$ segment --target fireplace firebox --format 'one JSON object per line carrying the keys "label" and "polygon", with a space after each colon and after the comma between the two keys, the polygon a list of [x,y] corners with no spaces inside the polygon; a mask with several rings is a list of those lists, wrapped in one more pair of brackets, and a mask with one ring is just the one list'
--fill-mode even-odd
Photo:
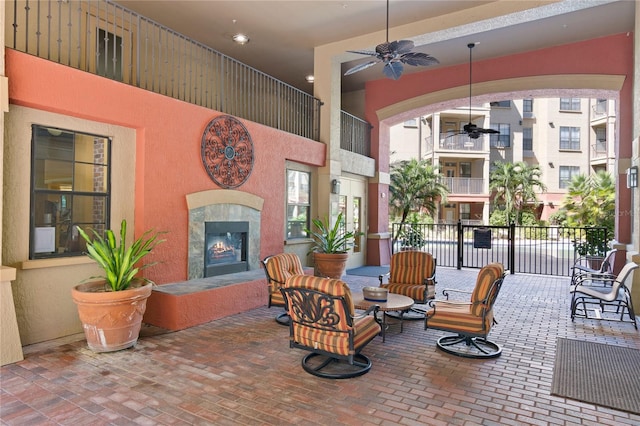
{"label": "fireplace firebox", "polygon": [[245,271],[249,270],[247,261],[249,222],[205,222],[204,276],[207,277]]}

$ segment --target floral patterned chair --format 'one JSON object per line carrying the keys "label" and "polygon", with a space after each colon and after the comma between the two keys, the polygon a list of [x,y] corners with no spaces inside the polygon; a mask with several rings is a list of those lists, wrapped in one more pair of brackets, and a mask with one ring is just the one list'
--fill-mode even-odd
{"label": "floral patterned chair", "polygon": [[[290,253],[282,253],[266,257],[262,262],[267,279],[268,289],[268,307],[274,306],[279,307],[285,307],[284,299],[280,289],[289,277],[295,275],[303,275],[304,273],[300,258],[296,254]],[[282,325],[289,325],[289,317],[286,311],[276,316],[276,321]]]}
{"label": "floral patterned chair", "polygon": [[307,275],[296,275],[288,278],[281,290],[283,294],[290,318],[290,347],[305,349],[311,352],[302,358],[302,366],[305,371],[316,376],[333,379],[351,378],[365,374],[371,369],[371,359],[360,353],[362,349],[381,332],[381,327],[370,312],[375,312],[377,304],[356,316],[350,290],[347,284],[341,280]]}

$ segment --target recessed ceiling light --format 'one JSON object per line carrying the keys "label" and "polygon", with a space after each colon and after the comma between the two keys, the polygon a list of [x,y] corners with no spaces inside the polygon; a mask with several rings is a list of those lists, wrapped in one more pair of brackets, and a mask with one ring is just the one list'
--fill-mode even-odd
{"label": "recessed ceiling light", "polygon": [[233,35],[233,41],[237,43],[243,45],[249,42],[250,38],[246,35],[241,33],[240,33]]}
{"label": "recessed ceiling light", "polygon": [[308,83],[313,83],[315,79],[313,75],[307,75],[305,78]]}

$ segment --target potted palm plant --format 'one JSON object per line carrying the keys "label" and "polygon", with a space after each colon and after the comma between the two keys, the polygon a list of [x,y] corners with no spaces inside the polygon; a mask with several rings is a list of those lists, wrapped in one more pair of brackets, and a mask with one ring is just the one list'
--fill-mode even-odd
{"label": "potted palm plant", "polygon": [[77,306],[80,319],[82,323],[88,347],[95,352],[107,352],[120,350],[136,345],[147,300],[154,284],[151,280],[138,275],[142,269],[152,266],[156,262],[138,266],[139,262],[164,240],[159,239],[159,234],[148,231],[134,241],[126,248],[126,241],[127,224],[125,219],[121,221],[120,240],[117,244],[113,230],[107,230],[104,237],[94,230],[92,238],[78,226],[78,231],[86,243],[88,256],[97,262],[105,274],[88,278],[100,280],[79,284],[72,289],[72,297]]}
{"label": "potted palm plant", "polygon": [[332,278],[339,278],[344,274],[348,257],[348,250],[353,246],[355,237],[362,234],[352,231],[346,232],[343,213],[340,212],[333,226],[331,226],[328,217],[323,221],[317,218],[311,220],[314,230],[305,229],[305,232],[312,238],[313,242],[308,254],[313,254],[315,275]]}

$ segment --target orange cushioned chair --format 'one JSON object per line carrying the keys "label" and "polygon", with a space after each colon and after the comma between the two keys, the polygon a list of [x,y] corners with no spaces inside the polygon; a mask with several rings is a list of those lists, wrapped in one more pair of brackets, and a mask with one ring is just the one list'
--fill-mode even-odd
{"label": "orange cushioned chair", "polygon": [[[402,251],[392,255],[390,263],[390,270],[388,274],[379,276],[380,287],[387,288],[389,292],[406,296],[414,299],[415,303],[424,304],[435,297],[435,288],[436,260],[429,252],[411,251]],[[418,314],[416,318],[422,319],[424,316],[424,312],[420,310],[412,309],[412,311]],[[383,283],[385,276],[388,276],[388,283]]]}
{"label": "orange cushioned chair", "polygon": [[[265,270],[269,292],[268,303],[268,307],[274,306],[281,307],[285,307],[285,303],[280,289],[289,277],[295,275],[303,275],[304,271],[300,259],[296,254],[288,253],[282,253],[276,255],[268,256],[261,261]],[[289,317],[286,311],[280,314],[276,317],[276,321],[280,324],[285,325],[289,325]]]}
{"label": "orange cushioned chair", "polygon": [[429,328],[457,333],[456,334],[442,337],[437,341],[437,347],[441,350],[459,356],[470,358],[491,358],[499,356],[502,350],[500,346],[486,339],[491,327],[495,322],[493,314],[493,306],[504,280],[505,272],[503,265],[499,263],[492,263],[485,266],[479,271],[474,289],[469,302],[448,301],[448,294],[459,290],[446,289],[442,292],[447,296],[447,300],[431,302],[432,308],[426,313],[425,328]]}
{"label": "orange cushioned chair", "polygon": [[377,306],[373,306],[363,313],[356,316],[350,290],[347,284],[340,280],[306,275],[296,275],[287,279],[282,291],[290,318],[290,347],[305,349],[311,351],[302,360],[302,366],[305,371],[316,376],[333,379],[349,378],[359,376],[369,371],[371,367],[371,361],[359,352],[381,332],[381,327],[370,312],[374,312]]}

